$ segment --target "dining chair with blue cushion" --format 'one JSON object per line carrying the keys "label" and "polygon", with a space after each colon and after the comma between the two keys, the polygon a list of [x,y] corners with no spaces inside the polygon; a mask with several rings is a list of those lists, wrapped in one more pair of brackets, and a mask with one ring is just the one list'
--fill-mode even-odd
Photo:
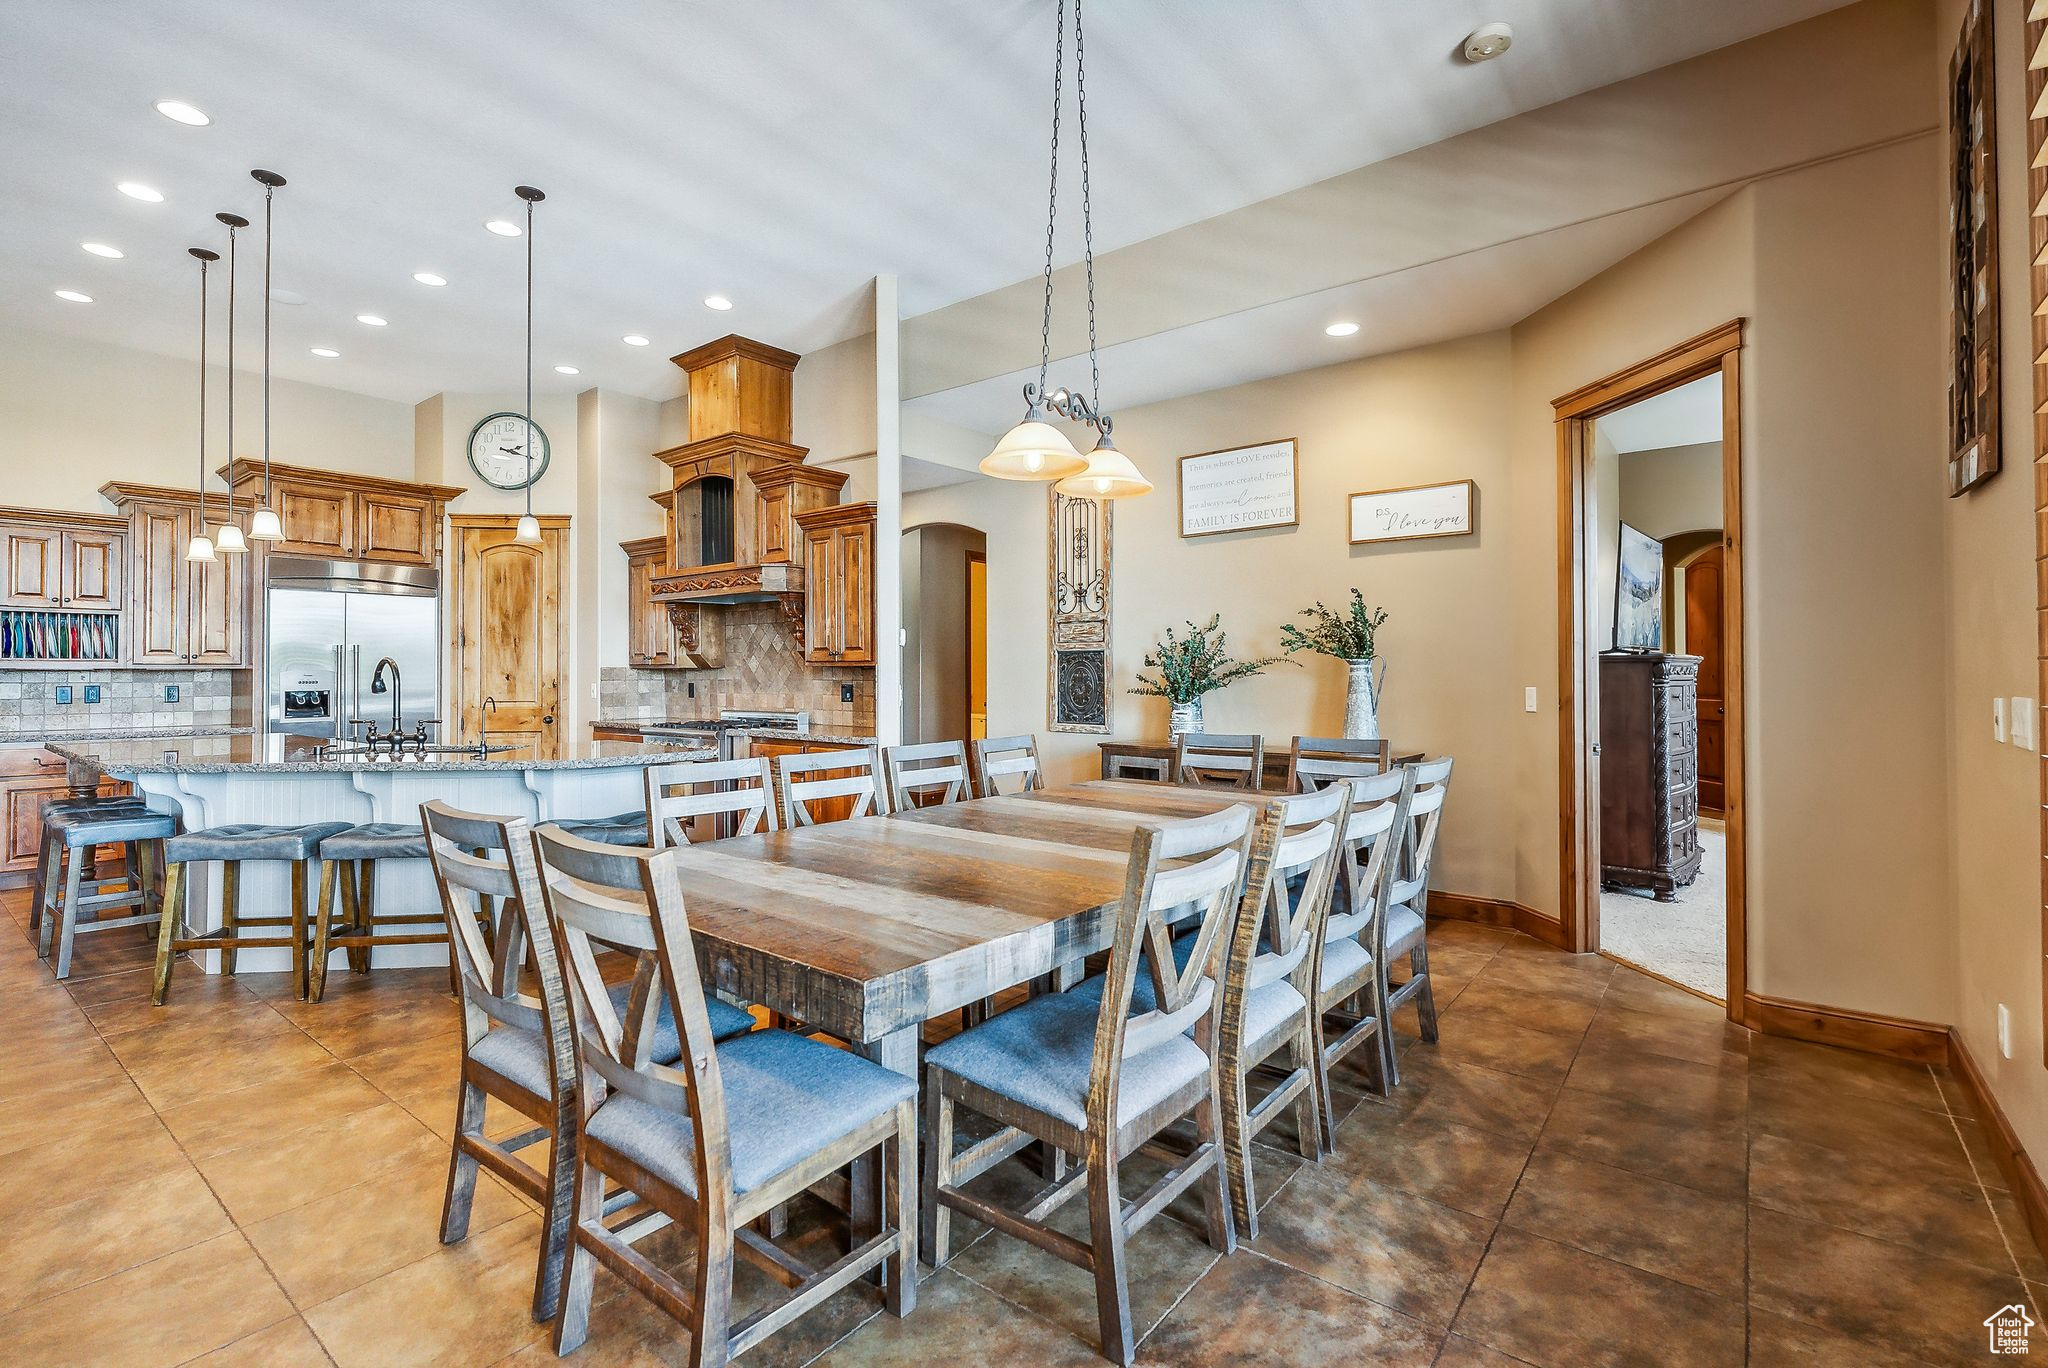
{"label": "dining chair with blue cushion", "polygon": [[[1134,1360],[1135,1338],[1129,1303],[1126,1241],[1185,1191],[1200,1183],[1210,1244],[1225,1254],[1235,1247],[1217,1112],[1217,975],[1251,841],[1251,807],[1235,803],[1212,815],[1138,827],[1133,836],[1122,897],[1116,905],[1108,969],[1099,996],[1065,993],[1039,996],[931,1049],[926,1056],[927,1155],[922,1208],[924,1239],[934,1265],[948,1257],[950,1212],[957,1210],[1093,1273],[1103,1354],[1121,1365]],[[961,1190],[974,1177],[1035,1141],[1081,1161],[1025,1211],[1012,1210]],[[1197,1134],[1195,1146],[1133,1202],[1123,1200],[1119,1165],[1162,1131],[1192,1111]],[[1048,1224],[1054,1210],[1085,1191],[1091,1236],[1085,1243]],[[996,1133],[954,1153],[955,1110],[962,1106],[997,1123]],[[1180,959],[1172,951],[1175,929],[1192,933]],[[1141,973],[1151,1005],[1133,998]]]}
{"label": "dining chair with blue cushion", "polygon": [[881,752],[891,810],[898,812],[965,801],[975,796],[965,742],[942,741],[892,746]]}
{"label": "dining chair with blue cushion", "polygon": [[[916,1080],[842,1049],[792,1033],[765,1029],[719,1042],[706,1009],[685,907],[686,850],[631,851],[603,846],[545,826],[533,833],[549,924],[568,989],[578,1051],[575,1203],[564,1295],[553,1338],[557,1354],[570,1353],[588,1338],[596,1266],[601,1263],[690,1331],[692,1364],[723,1364],[878,1268],[888,1310],[906,1316],[915,1302]],[[846,1255],[817,1270],[752,1227],[758,1218],[850,1165],[886,1176],[895,1197],[872,1230],[855,1228]],[[600,944],[636,949],[656,973],[638,978],[623,1008],[605,986],[593,954]],[[695,1257],[684,1282],[634,1246],[641,1237],[673,1223],[694,1236]],[[789,1295],[739,1316],[733,1293],[735,1257],[753,1261],[789,1288]],[[666,1064],[656,1058],[654,991],[680,1006],[681,1057]],[[605,1202],[607,1181],[631,1195],[625,1207]]]}
{"label": "dining chair with blue cushion", "polygon": [[[1454,761],[1449,756],[1404,766],[1412,779],[1412,793],[1404,815],[1400,853],[1389,878],[1380,965],[1381,990],[1389,1017],[1409,1000],[1416,1001],[1420,1038],[1432,1044],[1439,1039],[1439,1025],[1429,965],[1426,929],[1428,888]],[[1396,984],[1387,977],[1393,965],[1402,957],[1408,960],[1408,977]],[[1390,1082],[1399,1083],[1398,1061],[1389,1053]]]}
{"label": "dining chair with blue cushion", "polygon": [[727,760],[684,761],[647,767],[645,772],[646,824],[652,849],[691,844],[698,821],[710,822],[710,839],[749,835],[777,829],[777,808],[769,758],[760,756]]}

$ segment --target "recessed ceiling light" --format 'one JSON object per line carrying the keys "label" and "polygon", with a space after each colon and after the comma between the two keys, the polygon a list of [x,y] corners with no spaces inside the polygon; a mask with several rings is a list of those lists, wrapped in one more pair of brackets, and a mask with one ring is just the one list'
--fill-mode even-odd
{"label": "recessed ceiling light", "polygon": [[281,304],[292,306],[303,306],[306,302],[306,297],[298,292],[280,287],[274,287],[269,291],[269,296],[272,301]]}
{"label": "recessed ceiling light", "polygon": [[421,271],[413,274],[411,278],[422,285],[438,287],[447,285],[447,278],[431,272]]}
{"label": "recessed ceiling light", "polygon": [[581,373],[578,367],[567,365],[557,365],[553,368],[557,373],[568,375],[575,375]]}
{"label": "recessed ceiling light", "polygon": [[647,337],[635,334],[624,336],[622,340],[629,345],[640,347],[650,345],[650,341]]}
{"label": "recessed ceiling light", "polygon": [[368,326],[379,327],[387,326],[387,320],[379,316],[368,314],[360,314],[355,317],[358,322]]}
{"label": "recessed ceiling light", "polygon": [[1463,46],[1463,54],[1468,62],[1477,63],[1493,59],[1508,51],[1513,41],[1513,32],[1509,24],[1496,22],[1483,26],[1468,36]]}
{"label": "recessed ceiling light", "polygon": [[1325,330],[1326,334],[1333,337],[1342,337],[1354,335],[1359,331],[1359,323],[1345,321],[1333,323],[1327,326]]}
{"label": "recessed ceiling light", "polygon": [[74,303],[87,304],[93,302],[92,297],[81,292],[67,289],[59,289],[54,292],[58,298]]}
{"label": "recessed ceiling light", "polygon": [[210,117],[196,107],[185,101],[173,99],[164,99],[155,102],[154,107],[160,114],[177,122],[191,126],[205,126],[211,123]]}
{"label": "recessed ceiling light", "polygon": [[91,242],[81,243],[83,250],[94,255],[110,259],[123,259],[125,254],[117,248],[106,244]]}
{"label": "recessed ceiling light", "polygon": [[501,236],[510,237],[522,236],[523,230],[519,225],[508,220],[495,219],[486,222],[484,225],[488,231]]}
{"label": "recessed ceiling light", "polygon": [[325,347],[311,347],[311,353],[316,356],[332,359],[340,356],[340,351]]}
{"label": "recessed ceiling light", "polygon": [[728,298],[721,295],[713,295],[705,298],[704,303],[709,308],[722,311],[731,309],[734,303]]}
{"label": "recessed ceiling light", "polygon": [[129,181],[119,183],[116,188],[126,196],[148,203],[161,203],[164,199],[163,194],[152,187],[136,182]]}

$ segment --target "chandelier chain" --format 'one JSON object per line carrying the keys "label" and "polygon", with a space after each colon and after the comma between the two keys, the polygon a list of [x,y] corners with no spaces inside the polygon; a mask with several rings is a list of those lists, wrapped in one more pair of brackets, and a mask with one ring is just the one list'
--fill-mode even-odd
{"label": "chandelier chain", "polygon": [[1054,249],[1058,179],[1058,159],[1064,62],[1065,0],[1058,0],[1056,8],[1058,31],[1056,39],[1050,153],[1050,163],[1041,342],[1041,365],[1037,392],[1043,395],[1046,389],[1050,355],[1050,324],[1052,305]]}
{"label": "chandelier chain", "polygon": [[1082,203],[1091,386],[1090,397],[1091,407],[1100,412],[1099,381],[1099,363],[1097,355],[1095,292],[1092,245],[1092,214],[1085,92],[1085,54],[1082,20],[1082,0],[1074,0],[1076,49],[1076,99],[1081,168]]}

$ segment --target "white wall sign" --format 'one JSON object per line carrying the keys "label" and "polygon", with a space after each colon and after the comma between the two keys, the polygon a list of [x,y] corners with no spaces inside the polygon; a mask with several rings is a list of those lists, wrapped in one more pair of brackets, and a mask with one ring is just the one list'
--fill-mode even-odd
{"label": "white wall sign", "polygon": [[1440,484],[1356,493],[1350,496],[1350,543],[1355,544],[1468,535],[1476,530],[1476,486],[1471,479]]}
{"label": "white wall sign", "polygon": [[1179,463],[1179,489],[1181,534],[1184,538],[1255,529],[1292,526],[1297,523],[1296,441],[1289,439],[1182,457]]}

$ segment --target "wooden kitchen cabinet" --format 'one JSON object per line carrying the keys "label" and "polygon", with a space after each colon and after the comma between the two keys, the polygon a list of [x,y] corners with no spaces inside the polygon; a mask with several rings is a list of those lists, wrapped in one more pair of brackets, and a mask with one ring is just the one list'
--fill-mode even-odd
{"label": "wooden kitchen cabinet", "polygon": [[36,610],[116,611],[120,608],[126,520],[95,515],[0,508],[0,575],[0,607]]}
{"label": "wooden kitchen cabinet", "polygon": [[716,668],[723,663],[724,623],[717,610],[691,604],[672,606],[652,599],[654,577],[665,568],[669,537],[660,534],[619,544],[627,559],[627,603],[629,666],[642,669],[691,669]]}
{"label": "wooden kitchen cabinet", "polygon": [[[70,789],[67,763],[49,751],[33,748],[0,750],[0,883],[17,886],[31,878],[43,835],[41,808],[46,801],[66,795]],[[127,791],[127,786],[110,780],[103,783],[98,792],[109,795]],[[112,847],[102,852],[108,859],[117,858]]]}
{"label": "wooden kitchen cabinet", "polygon": [[[271,497],[284,531],[284,539],[270,548],[280,554],[430,566],[438,561],[440,519],[444,504],[464,491],[460,487],[431,485],[272,463],[270,470]],[[237,498],[253,506],[263,498],[263,467],[260,461],[235,460],[223,471]]]}
{"label": "wooden kitchen cabinet", "polygon": [[832,505],[799,513],[795,517],[803,538],[806,573],[804,626],[806,660],[816,664],[866,666],[875,664],[874,556],[877,522],[875,502]]}
{"label": "wooden kitchen cabinet", "polygon": [[[239,669],[249,664],[252,563],[261,553],[219,554],[213,562],[186,562],[183,552],[201,521],[197,497],[182,491],[114,482],[100,491],[127,514],[127,662],[133,665]],[[216,515],[209,505],[209,526]]]}

